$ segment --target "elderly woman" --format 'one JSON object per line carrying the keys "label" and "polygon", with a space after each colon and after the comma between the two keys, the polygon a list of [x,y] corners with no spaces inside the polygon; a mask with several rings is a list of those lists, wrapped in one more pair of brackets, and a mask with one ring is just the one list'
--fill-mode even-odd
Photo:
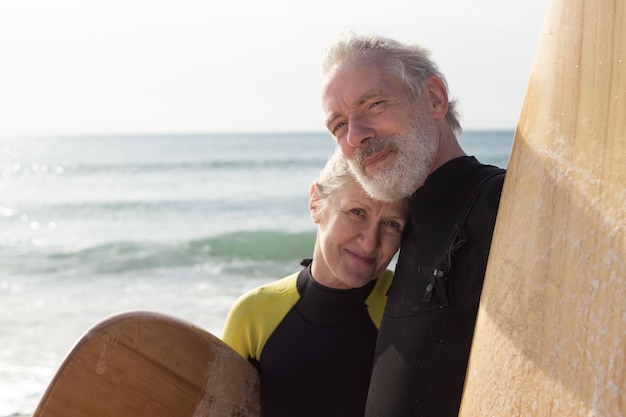
{"label": "elderly woman", "polygon": [[258,368],[261,380],[261,408],[263,417],[350,416],[363,417],[378,329],[392,275],[386,268],[399,247],[408,216],[407,201],[403,199],[387,202],[375,201],[367,195],[352,175],[343,156],[336,151],[310,189],[310,207],[312,219],[319,226],[312,260],[303,260],[304,270],[246,293],[235,302],[226,321],[223,340]]}

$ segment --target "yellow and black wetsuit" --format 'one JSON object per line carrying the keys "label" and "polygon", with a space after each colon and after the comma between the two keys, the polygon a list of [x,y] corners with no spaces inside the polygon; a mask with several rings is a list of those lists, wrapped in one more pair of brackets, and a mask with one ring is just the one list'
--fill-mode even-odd
{"label": "yellow and black wetsuit", "polygon": [[258,368],[261,379],[261,407],[263,417],[363,417],[371,372],[377,333],[392,275],[391,271],[384,272],[380,278],[361,288],[341,290],[324,287],[312,279],[309,266],[300,272],[246,293],[235,302],[226,321],[223,340]]}

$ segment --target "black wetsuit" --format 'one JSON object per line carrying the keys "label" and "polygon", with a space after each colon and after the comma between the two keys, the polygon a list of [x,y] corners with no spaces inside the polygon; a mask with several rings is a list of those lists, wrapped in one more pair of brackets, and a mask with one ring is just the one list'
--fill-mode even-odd
{"label": "black wetsuit", "polygon": [[461,157],[448,162],[433,173],[426,182],[410,199],[410,225],[403,239],[393,284],[390,290],[378,338],[371,384],[367,402],[366,417],[393,417],[424,416],[450,417],[458,415],[473,333],[492,235],[504,178],[504,169],[482,165],[473,157]]}
{"label": "black wetsuit", "polygon": [[385,296],[392,279],[392,271],[386,271],[376,280],[361,288],[341,290],[324,287],[313,280],[308,267],[298,273],[246,293],[234,304],[226,323],[223,338],[231,347],[255,365],[259,371],[261,382],[261,408],[263,417],[363,417],[378,329],[384,307]]}

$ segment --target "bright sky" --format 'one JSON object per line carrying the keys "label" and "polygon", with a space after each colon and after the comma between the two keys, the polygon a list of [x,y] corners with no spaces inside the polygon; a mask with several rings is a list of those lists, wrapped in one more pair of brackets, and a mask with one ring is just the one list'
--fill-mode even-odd
{"label": "bright sky", "polygon": [[533,57],[549,0],[504,1],[500,0],[320,0],[305,2],[283,0],[4,0],[0,1],[0,136],[79,134],[245,132],[270,131],[323,131],[320,103],[320,62],[325,46],[339,33],[350,30],[362,33],[372,32],[427,46],[448,80],[452,96],[458,98],[464,129],[514,128],[518,119]]}

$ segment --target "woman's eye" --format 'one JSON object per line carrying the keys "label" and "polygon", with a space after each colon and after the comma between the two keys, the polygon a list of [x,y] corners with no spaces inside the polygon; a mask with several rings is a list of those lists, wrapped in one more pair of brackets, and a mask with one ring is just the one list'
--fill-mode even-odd
{"label": "woman's eye", "polygon": [[393,221],[388,221],[384,223],[388,226],[398,231],[402,231],[402,226],[400,223]]}
{"label": "woman's eye", "polygon": [[350,210],[351,213],[356,215],[361,216],[364,214],[364,211],[360,209],[356,208],[354,208]]}

